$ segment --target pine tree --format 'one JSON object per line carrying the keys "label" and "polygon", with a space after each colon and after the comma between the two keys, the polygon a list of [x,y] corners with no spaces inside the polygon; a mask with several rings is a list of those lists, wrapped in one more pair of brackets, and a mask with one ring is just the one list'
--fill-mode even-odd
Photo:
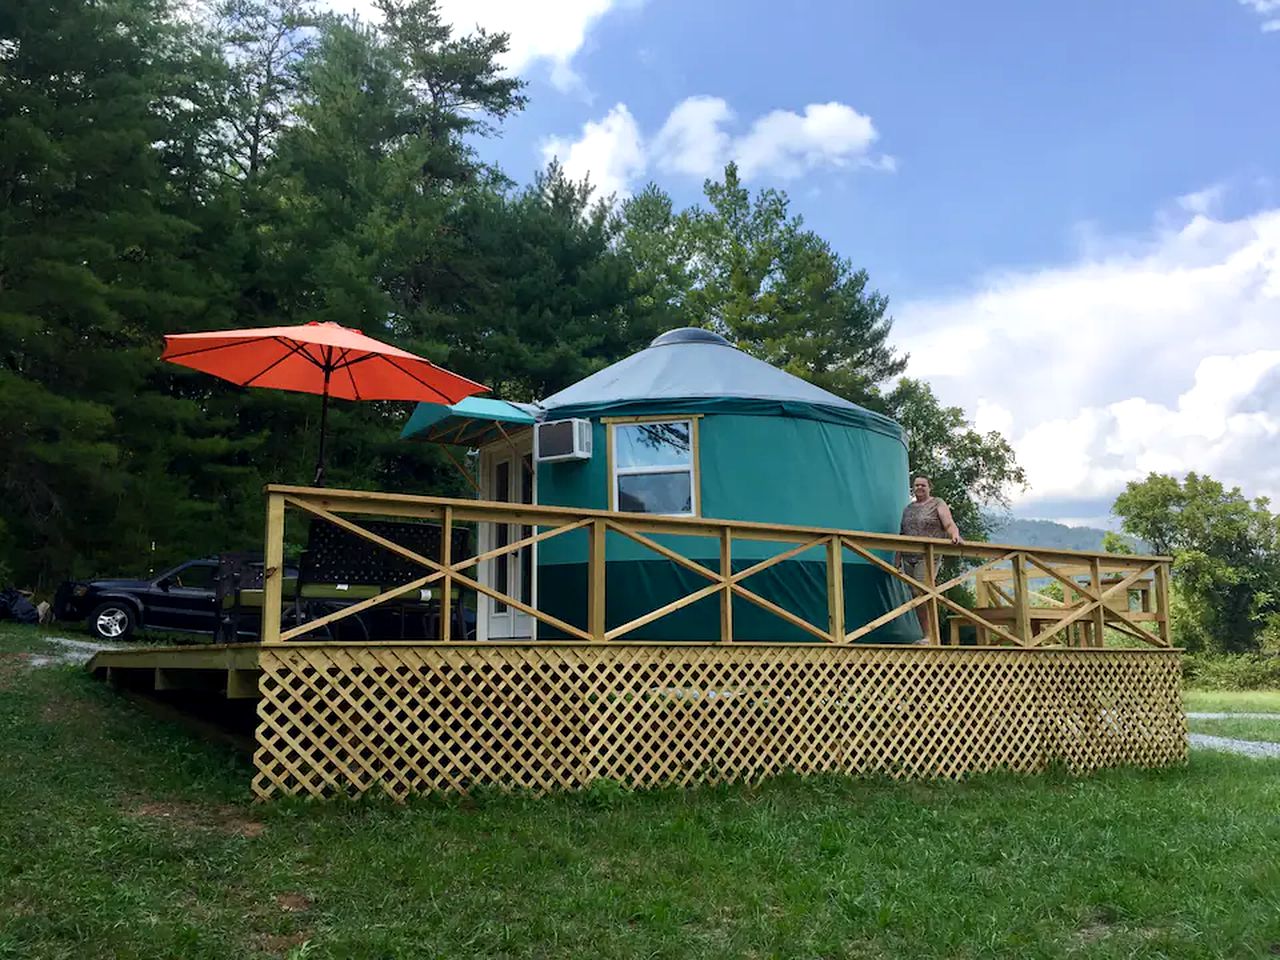
{"label": "pine tree", "polygon": [[168,430],[167,413],[146,394],[160,330],[176,327],[205,306],[199,266],[188,257],[195,228],[182,214],[183,198],[193,186],[181,168],[185,157],[195,156],[189,116],[201,107],[187,96],[199,45],[187,29],[173,25],[162,0],[14,2],[0,8],[0,124],[0,408],[7,412],[0,427],[0,515],[17,550],[14,575],[38,581],[69,571],[80,557],[118,560],[140,556],[147,536],[139,524],[129,463],[136,450]]}
{"label": "pine tree", "polygon": [[788,196],[777,190],[762,190],[754,197],[740,181],[735,164],[727,165],[723,181],[709,181],[703,186],[708,205],[672,214],[669,200],[654,186],[624,205],[623,247],[637,265],[639,283],[655,297],[658,309],[685,324],[713,329],[755,356],[856,402],[871,403],[882,382],[903,372],[906,360],[888,345],[887,299],[868,288],[868,276],[835,253],[828,242],[804,227],[802,218],[790,214]]}

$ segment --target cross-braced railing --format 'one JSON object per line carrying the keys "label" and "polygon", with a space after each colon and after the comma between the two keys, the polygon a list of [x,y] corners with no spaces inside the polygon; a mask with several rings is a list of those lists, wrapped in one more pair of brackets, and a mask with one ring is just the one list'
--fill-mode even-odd
{"label": "cross-braced railing", "polygon": [[[950,639],[955,643],[964,624],[975,629],[978,642],[1026,647],[1056,645],[1102,646],[1106,629],[1153,646],[1169,647],[1168,559],[947,541],[845,530],[699,518],[680,518],[544,506],[270,485],[268,498],[262,642],[277,643],[315,635],[316,630],[439,584],[439,641],[454,641],[451,607],[455,588],[466,588],[522,613],[574,640],[599,643],[623,639],[645,626],[710,597],[719,597],[719,642],[734,642],[734,598],[740,598],[816,639],[839,645],[859,641],[896,619],[926,606],[927,642],[942,644],[941,609],[949,613]],[[422,569],[421,575],[282,630],[285,508],[294,508],[377,546]],[[498,579],[484,572],[490,565],[538,544],[579,531],[585,532],[588,546],[584,628],[498,586]],[[606,552],[609,541],[633,544],[707,581],[680,597],[612,628],[606,625]],[[749,579],[782,563],[816,553],[825,565],[828,608],[826,625],[815,624],[745,584]],[[867,563],[910,588],[911,599],[862,623],[846,623],[845,567]],[[428,556],[373,531],[350,518],[361,515],[435,521],[441,528],[439,557]],[[453,531],[465,523],[517,531],[503,543],[462,558],[452,556]],[[657,538],[712,539],[719,562],[695,559]],[[735,564],[734,547],[747,544],[780,545],[780,553]],[[923,556],[924,581],[910,576],[894,562],[898,553]],[[1038,603],[1031,585],[1044,580],[1061,586],[1064,599]],[[941,559],[956,557],[968,568],[941,583],[935,577]],[[968,608],[948,593],[968,581],[975,584],[976,605]],[[1142,596],[1142,610],[1129,611],[1130,594]]]}

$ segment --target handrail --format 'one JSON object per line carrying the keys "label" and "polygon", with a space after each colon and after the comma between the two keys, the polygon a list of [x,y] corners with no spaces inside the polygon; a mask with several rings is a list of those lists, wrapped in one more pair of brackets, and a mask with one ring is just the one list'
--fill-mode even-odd
{"label": "handrail", "polygon": [[[352,504],[350,512],[375,513],[374,504],[398,504],[403,510],[380,512],[437,519],[443,506],[453,506],[455,520],[493,519],[493,513],[509,513],[508,524],[549,525],[569,518],[614,520],[625,517],[632,529],[687,536],[701,529],[756,531],[762,535],[751,539],[787,539],[797,542],[804,533],[811,537],[852,536],[881,545],[876,549],[916,551],[925,544],[933,544],[938,553],[947,555],[988,556],[1027,551],[1048,559],[1101,559],[1119,566],[1145,565],[1156,560],[1172,562],[1172,557],[1117,554],[999,544],[984,541],[952,544],[949,540],[878,533],[838,528],[705,518],[673,517],[614,512],[596,509],[563,507],[352,490],[271,484],[264,487],[266,494],[304,496],[313,500],[343,501]],[[531,521],[525,517],[546,517],[546,523]]]}
{"label": "handrail", "polygon": [[[666,517],[597,510],[269,484],[262,642],[281,643],[442,580],[441,640],[450,640],[451,585],[466,587],[509,606],[580,641],[605,642],[621,639],[643,626],[711,596],[720,596],[720,643],[734,642],[732,598],[739,597],[818,639],[837,644],[850,643],[925,604],[930,612],[928,642],[940,644],[939,607],[974,626],[984,637],[1023,647],[1070,644],[1073,633],[1097,647],[1107,626],[1150,645],[1170,647],[1168,608],[1168,558],[950,541],[844,529],[705,518]],[[282,632],[279,612],[282,590],[284,514],[291,507],[362,537],[422,568],[422,576]],[[588,582],[585,631],[485,582],[481,565],[553,537],[580,530],[588,534]],[[706,582],[677,599],[609,630],[605,624],[605,551],[609,532],[694,571]],[[446,526],[470,522],[529,527],[533,532],[507,544],[458,558],[444,551],[439,559],[428,558],[361,527],[350,515],[393,516],[441,521]],[[829,618],[826,626],[815,625],[743,585],[750,576],[811,550],[823,554],[827,572]],[[913,599],[864,623],[845,623],[843,576],[846,551],[910,587]],[[945,592],[972,578],[979,584],[1007,562],[1013,585],[1011,609],[980,607],[970,611]],[[1070,586],[1081,597],[1080,602],[1061,609],[1061,617],[1047,619],[1041,606],[1033,617],[1028,568]],[[1153,586],[1155,608],[1142,621],[1155,624],[1155,634],[1109,603],[1137,583]],[[720,563],[705,566],[654,540],[654,536],[713,538]],[[733,572],[732,546],[740,541],[791,544],[790,548]],[[945,555],[976,560],[980,565],[942,584],[935,583],[934,562]],[[925,555],[926,581],[918,581],[881,556],[894,551]],[[1119,582],[1103,583],[1103,572],[1121,574]],[[1087,585],[1073,578],[1087,574]]]}

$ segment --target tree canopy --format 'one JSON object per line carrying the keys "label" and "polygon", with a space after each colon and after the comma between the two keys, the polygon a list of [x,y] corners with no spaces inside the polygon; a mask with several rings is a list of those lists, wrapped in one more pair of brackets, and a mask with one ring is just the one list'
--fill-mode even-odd
{"label": "tree canopy", "polygon": [[[320,12],[309,0],[221,0],[206,19],[193,20],[161,0],[14,0],[0,8],[0,457],[0,578],[46,586],[64,577],[156,567],[193,553],[254,547],[261,538],[261,486],[266,481],[306,482],[315,458],[317,397],[243,389],[157,361],[163,333],[333,319],[432,358],[516,401],[543,397],[644,346],[660,331],[683,324],[710,327],[770,363],[901,420],[912,438],[912,467],[931,474],[969,538],[985,535],[982,513],[1022,478],[1007,442],[973,432],[958,409],[942,407],[925,384],[903,380],[906,357],[892,345],[888,301],[857,268],[794,214],[781,190],[748,191],[732,165],[705,186],[705,202],[680,211],[656,185],[616,206],[552,165],[521,187],[481,156],[476,144],[527,105],[524,84],[501,69],[505,35],[452,30],[433,0],[379,0],[380,25]],[[330,482],[349,487],[462,493],[459,477],[431,447],[397,442],[409,404],[336,404],[330,416]]]}
{"label": "tree canopy", "polygon": [[1267,498],[1248,499],[1238,488],[1228,489],[1213,479],[1191,471],[1182,482],[1171,476],[1151,473],[1144,481],[1130,482],[1113,507],[1125,531],[1149,542],[1156,553],[1174,557],[1174,584],[1181,600],[1174,623],[1177,643],[1193,650],[1244,652],[1258,649],[1266,635],[1273,641],[1280,640],[1280,594],[1275,585],[1280,577],[1280,516],[1271,513]]}

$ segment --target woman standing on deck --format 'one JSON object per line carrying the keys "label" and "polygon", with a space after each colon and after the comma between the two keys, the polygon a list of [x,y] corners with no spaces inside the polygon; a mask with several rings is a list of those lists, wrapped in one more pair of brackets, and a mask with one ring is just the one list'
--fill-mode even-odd
{"label": "woman standing on deck", "polygon": [[[919,476],[914,478],[912,485],[913,500],[904,508],[899,532],[905,536],[950,539],[952,543],[960,543],[962,539],[948,505],[942,500],[931,495],[931,483],[927,477]],[[922,554],[898,553],[898,567],[907,575],[922,583],[926,583],[925,559]],[[929,643],[929,604],[925,603],[916,609],[923,636],[920,643]],[[936,582],[936,578],[940,561],[935,559],[933,574]]]}

